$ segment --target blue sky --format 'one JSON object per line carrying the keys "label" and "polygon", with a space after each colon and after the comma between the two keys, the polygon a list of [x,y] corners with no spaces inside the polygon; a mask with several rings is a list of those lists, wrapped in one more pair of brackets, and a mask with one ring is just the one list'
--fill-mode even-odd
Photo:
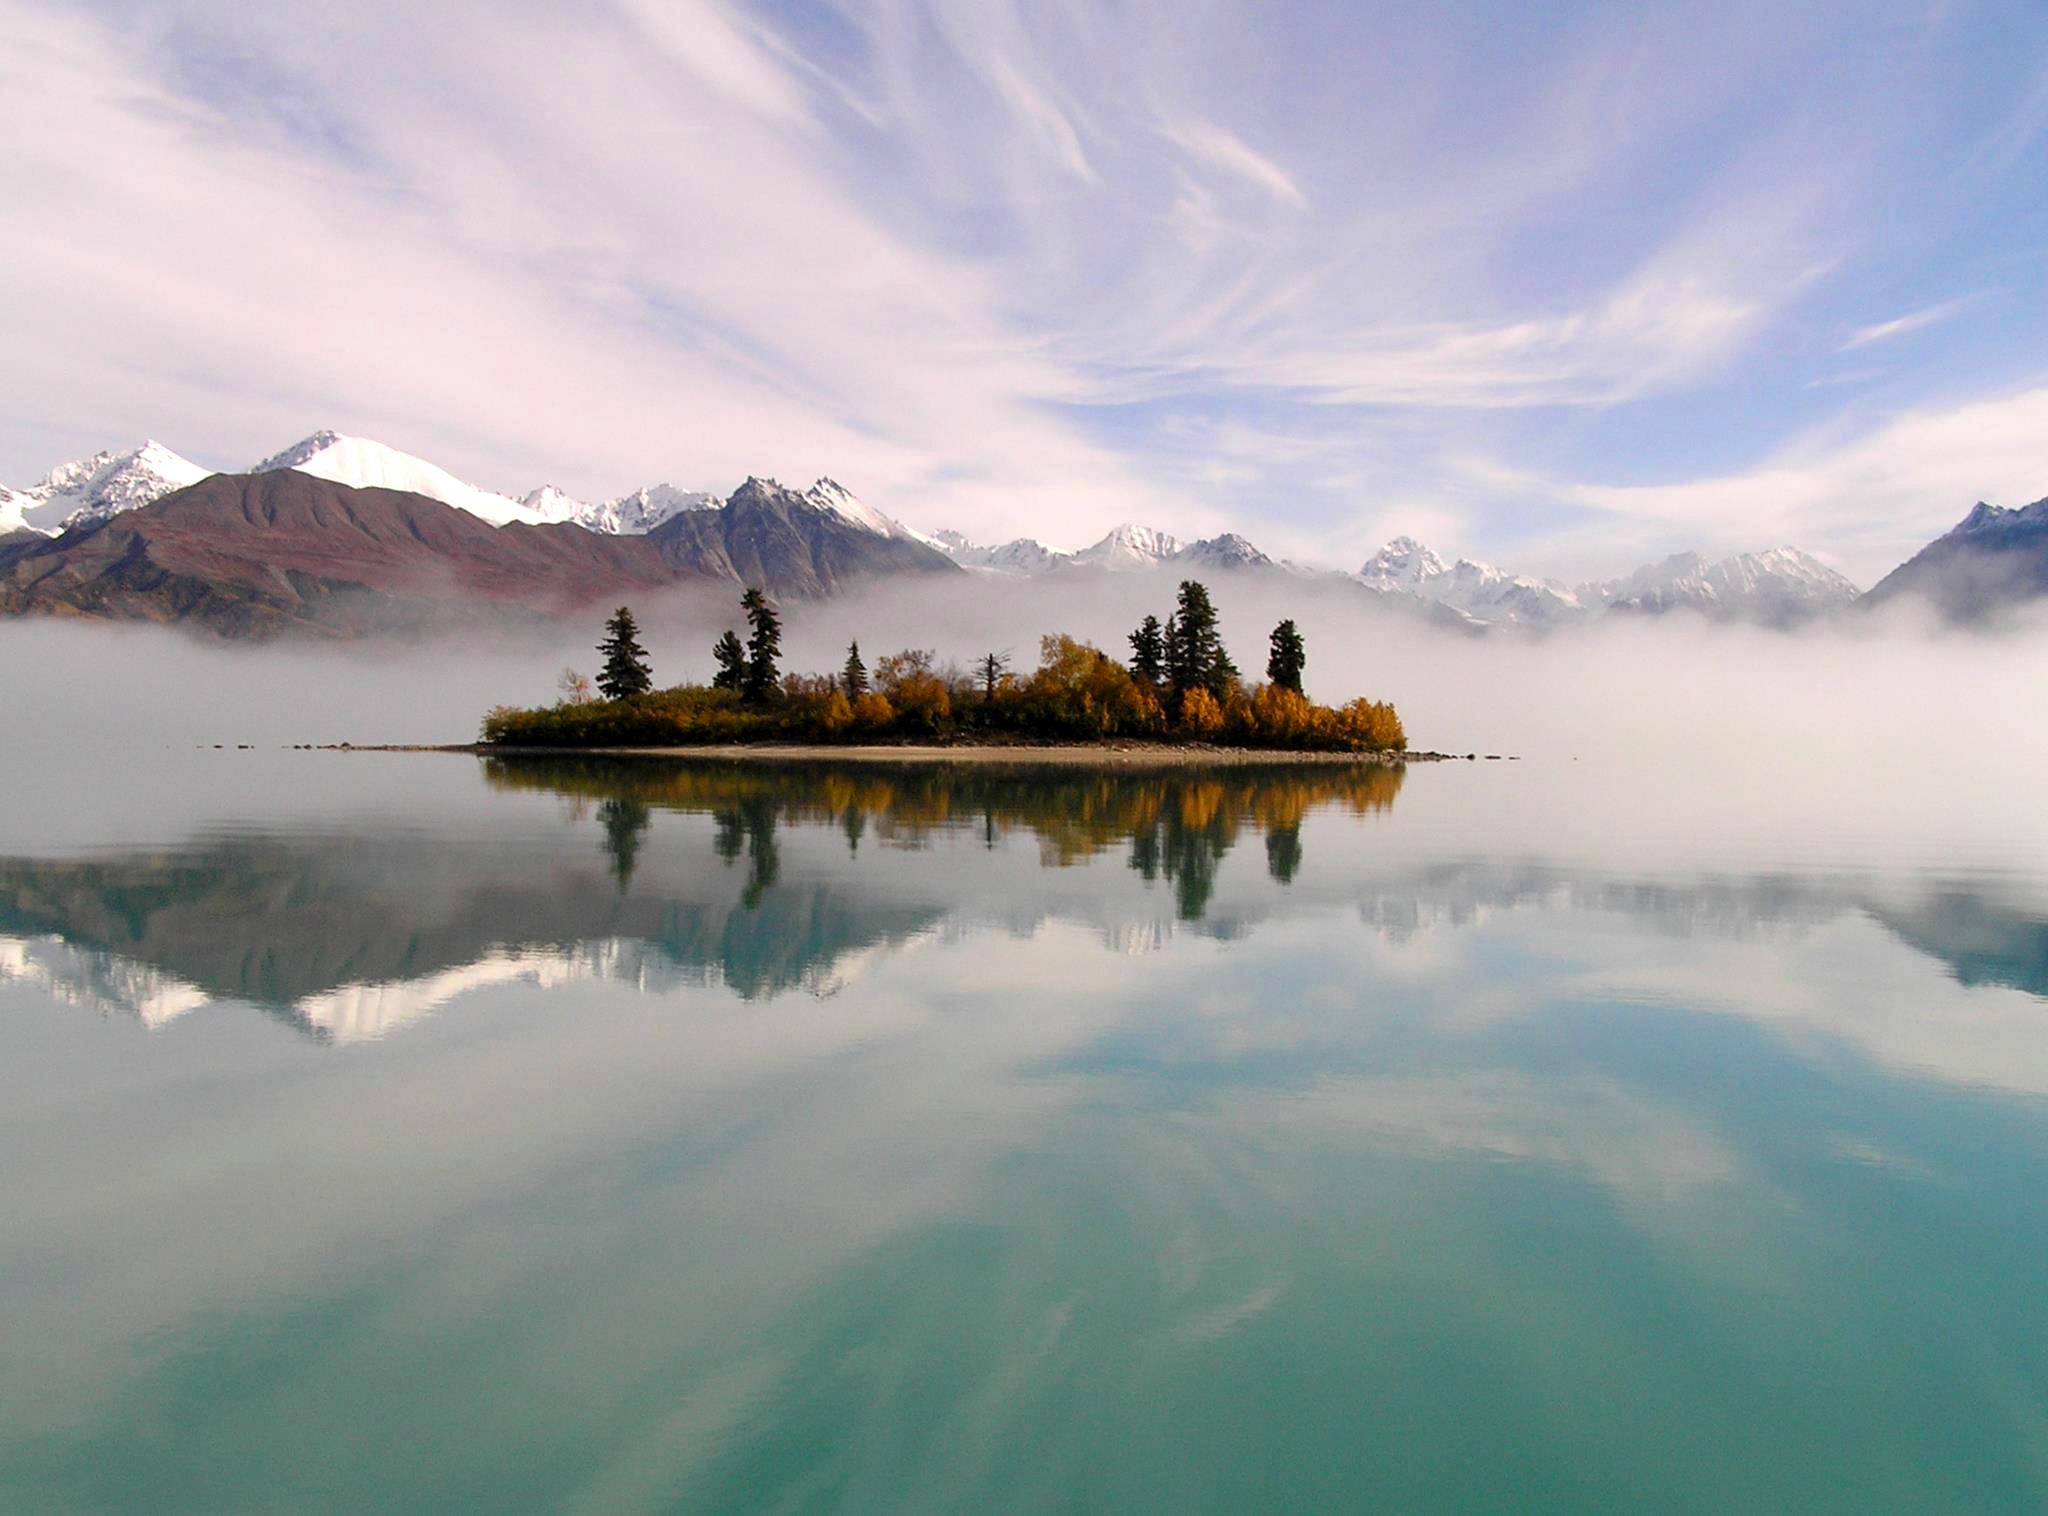
{"label": "blue sky", "polygon": [[2036,1],[1686,5],[1030,3],[631,1],[591,6],[123,4],[50,6],[0,0],[0,293],[11,327],[0,393],[0,479],[21,484],[77,453],[155,436],[210,466],[239,466],[321,425],[371,434],[508,492],[546,481],[595,497],[657,480],[726,489],[747,473],[836,478],[912,524],[1075,545],[1128,518],[1191,534],[1235,527],[1275,552],[1351,567],[1395,531],[1541,573],[1604,573],[1674,550],[1806,545],[1867,583],[1982,497],[2014,505],[2048,493],[2048,10]]}

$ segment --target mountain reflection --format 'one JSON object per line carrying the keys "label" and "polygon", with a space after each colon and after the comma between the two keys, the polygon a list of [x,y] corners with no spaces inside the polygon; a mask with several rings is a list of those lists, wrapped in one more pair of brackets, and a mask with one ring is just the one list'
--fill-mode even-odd
{"label": "mountain reflection", "polygon": [[1157,950],[1182,933],[1228,941],[1273,917],[1320,910],[1390,942],[1469,926],[1490,912],[1619,913],[1665,931],[1734,940],[1769,931],[1804,931],[1857,912],[1965,985],[1997,985],[2048,997],[2048,924],[1961,888],[1901,904],[1837,876],[1648,881],[1531,861],[1384,853],[1374,839],[1402,789],[1403,771],[1379,766],[1117,772],[1059,767],[884,766],[562,758],[483,761],[484,817],[429,828],[364,825],[343,833],[229,833],[177,847],[77,859],[0,858],[0,980],[39,985],[59,999],[159,1025],[219,999],[255,1005],[324,1040],[374,1039],[488,986],[616,986],[653,994],[714,985],[752,1002],[794,992],[830,996],[903,947],[991,932],[1027,937],[1052,920],[1083,925],[1117,952]]}

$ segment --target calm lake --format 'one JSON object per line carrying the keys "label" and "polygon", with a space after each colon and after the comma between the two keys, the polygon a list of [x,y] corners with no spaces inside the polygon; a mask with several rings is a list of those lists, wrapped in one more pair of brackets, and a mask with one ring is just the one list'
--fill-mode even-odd
{"label": "calm lake", "polygon": [[466,756],[167,750],[91,754],[14,783],[0,838],[0,1508],[8,1512],[1914,1512],[2048,1509],[2048,853],[1993,800],[1766,811],[1753,777],[1657,775],[1566,761],[1189,772],[479,760]]}

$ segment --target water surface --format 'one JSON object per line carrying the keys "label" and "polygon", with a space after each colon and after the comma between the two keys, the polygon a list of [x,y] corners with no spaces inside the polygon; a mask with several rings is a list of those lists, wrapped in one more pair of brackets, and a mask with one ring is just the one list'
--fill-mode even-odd
{"label": "water surface", "polygon": [[2023,1511],[2048,1502],[2048,891],[2032,818],[1998,830],[1845,810],[1785,820],[1739,783],[1539,764],[1161,774],[555,761],[231,751],[92,755],[0,825],[0,1503],[8,1511]]}

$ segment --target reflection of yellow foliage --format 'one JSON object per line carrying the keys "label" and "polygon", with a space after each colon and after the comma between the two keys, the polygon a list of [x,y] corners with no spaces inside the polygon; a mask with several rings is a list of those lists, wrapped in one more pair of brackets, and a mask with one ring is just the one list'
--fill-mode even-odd
{"label": "reflection of yellow foliage", "polygon": [[681,812],[728,813],[746,804],[770,804],[783,820],[827,823],[858,815],[896,845],[917,845],[931,832],[953,826],[985,828],[1000,836],[1022,827],[1036,835],[1047,863],[1068,865],[1157,830],[1165,823],[1228,846],[1245,820],[1262,832],[1292,829],[1317,808],[1335,805],[1361,816],[1390,809],[1402,784],[1403,768],[1384,764],[1113,774],[1095,770],[783,763],[755,766],[637,758],[486,758],[485,779],[495,789],[549,791],[569,798],[622,799]]}

